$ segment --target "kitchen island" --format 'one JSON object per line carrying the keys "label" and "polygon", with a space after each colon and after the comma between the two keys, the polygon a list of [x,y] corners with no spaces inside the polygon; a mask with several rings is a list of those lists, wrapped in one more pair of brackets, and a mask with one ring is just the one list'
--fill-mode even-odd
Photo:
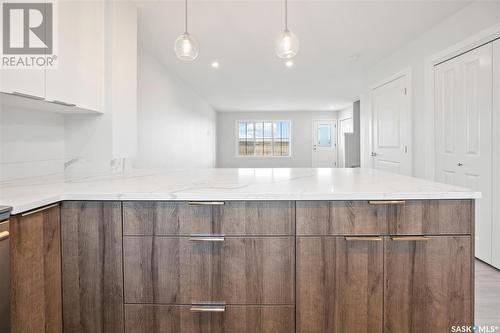
{"label": "kitchen island", "polygon": [[5,182],[0,185],[0,204],[12,205],[15,216],[11,219],[13,284],[12,321],[13,331],[82,332],[305,332],[450,332],[453,326],[473,325],[474,201],[480,193],[456,187],[369,169],[202,169],[198,170],[140,171],[117,175],[54,176],[43,179]]}

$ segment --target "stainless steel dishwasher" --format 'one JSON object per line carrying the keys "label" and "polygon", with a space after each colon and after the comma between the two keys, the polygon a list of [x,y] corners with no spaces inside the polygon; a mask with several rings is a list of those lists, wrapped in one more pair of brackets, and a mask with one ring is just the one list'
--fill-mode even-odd
{"label": "stainless steel dishwasher", "polygon": [[11,207],[4,206],[0,206],[0,332],[10,332],[10,253],[9,230],[9,220],[11,209]]}

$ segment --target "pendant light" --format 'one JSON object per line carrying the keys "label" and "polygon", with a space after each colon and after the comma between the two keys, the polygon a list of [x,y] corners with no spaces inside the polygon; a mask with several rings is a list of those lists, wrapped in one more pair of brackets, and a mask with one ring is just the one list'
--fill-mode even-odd
{"label": "pendant light", "polygon": [[174,49],[177,56],[180,60],[185,61],[192,61],[196,59],[198,55],[199,51],[198,43],[194,37],[188,33],[188,13],[187,0],[185,0],[185,32],[181,35],[175,40]]}
{"label": "pendant light", "polygon": [[279,58],[288,59],[293,58],[298,53],[299,47],[299,41],[296,35],[289,30],[288,29],[288,0],[285,0],[285,28],[283,32],[278,36],[276,43],[276,53]]}

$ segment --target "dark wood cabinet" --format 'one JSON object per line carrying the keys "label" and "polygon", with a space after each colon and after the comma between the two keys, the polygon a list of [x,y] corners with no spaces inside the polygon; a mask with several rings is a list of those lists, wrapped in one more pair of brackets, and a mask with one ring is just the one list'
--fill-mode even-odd
{"label": "dark wood cabinet", "polygon": [[62,331],[61,269],[60,244],[60,216],[59,205],[54,205],[14,216],[10,219],[11,271],[11,333],[38,332],[56,333]]}
{"label": "dark wood cabinet", "polygon": [[297,237],[297,314],[297,332],[306,333],[342,333],[346,332],[369,333],[383,332],[383,239],[379,237],[343,237],[324,236],[320,237]]}
{"label": "dark wood cabinet", "polygon": [[[452,326],[464,326],[473,324],[474,201],[470,200],[411,200],[407,201],[340,201],[170,202],[68,201],[11,218],[12,282],[12,332],[76,332],[137,333],[146,332],[199,333],[293,333],[380,333],[449,332]],[[211,303],[224,304],[224,311],[205,312],[190,305]]]}
{"label": "dark wood cabinet", "polygon": [[244,306],[238,305],[226,306],[223,313],[190,312],[190,306],[162,305],[145,305],[125,304],[126,333],[291,333],[295,332],[294,324],[294,306],[264,306],[252,305]]}
{"label": "dark wood cabinet", "polygon": [[250,235],[254,236],[271,235],[295,235],[295,201],[254,201],[202,202],[160,202],[124,202],[123,212],[124,216],[124,235],[145,235],[166,236],[170,235],[183,236],[202,233],[207,234],[224,234],[230,236],[241,236]]}
{"label": "dark wood cabinet", "polygon": [[384,313],[385,333],[428,332],[434,333],[451,332],[451,326],[464,326],[473,325],[473,264],[472,245],[470,236],[431,236],[429,237],[388,237],[385,244],[385,258]]}
{"label": "dark wood cabinet", "polygon": [[294,304],[294,284],[295,266],[294,237],[226,237],[221,241],[201,241],[187,237],[124,236],[124,263],[125,303],[134,303],[190,304],[194,301],[222,301],[228,304]]}
{"label": "dark wood cabinet", "polygon": [[120,202],[73,202],[69,201],[62,204],[61,214],[63,315],[65,332],[113,333],[118,332],[122,333],[124,329],[123,302],[122,240],[122,211]]}

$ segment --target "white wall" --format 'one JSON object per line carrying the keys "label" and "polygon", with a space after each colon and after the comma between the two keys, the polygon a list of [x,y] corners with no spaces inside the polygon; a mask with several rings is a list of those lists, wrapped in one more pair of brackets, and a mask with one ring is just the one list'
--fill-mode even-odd
{"label": "white wall", "polygon": [[139,45],[138,64],[138,131],[139,153],[135,166],[142,167],[186,168],[215,167],[215,147],[216,113],[208,103],[194,92],[182,81],[176,77],[157,59]]}
{"label": "white wall", "polygon": [[62,172],[64,169],[64,117],[60,114],[23,109],[0,104],[0,181],[2,181],[33,176],[39,176]]}
{"label": "white wall", "polygon": [[426,150],[426,144],[429,133],[429,116],[426,109],[425,100],[425,63],[427,58],[495,24],[500,22],[500,1],[479,1],[471,4],[428,31],[415,40],[388,57],[365,73],[365,86],[361,95],[361,116],[362,122],[361,126],[362,136],[362,166],[371,166],[371,160],[369,156],[371,149],[368,140],[370,133],[369,123],[370,119],[368,92],[371,86],[409,67],[412,69],[413,138],[413,174],[418,177],[429,177],[426,168],[427,164],[432,163]]}
{"label": "white wall", "polygon": [[[312,159],[312,119],[337,119],[337,111],[325,112],[299,111],[286,112],[288,111],[280,111],[278,112],[217,112],[217,167],[311,167]],[[291,157],[237,157],[236,150],[236,122],[239,120],[291,120]]]}

